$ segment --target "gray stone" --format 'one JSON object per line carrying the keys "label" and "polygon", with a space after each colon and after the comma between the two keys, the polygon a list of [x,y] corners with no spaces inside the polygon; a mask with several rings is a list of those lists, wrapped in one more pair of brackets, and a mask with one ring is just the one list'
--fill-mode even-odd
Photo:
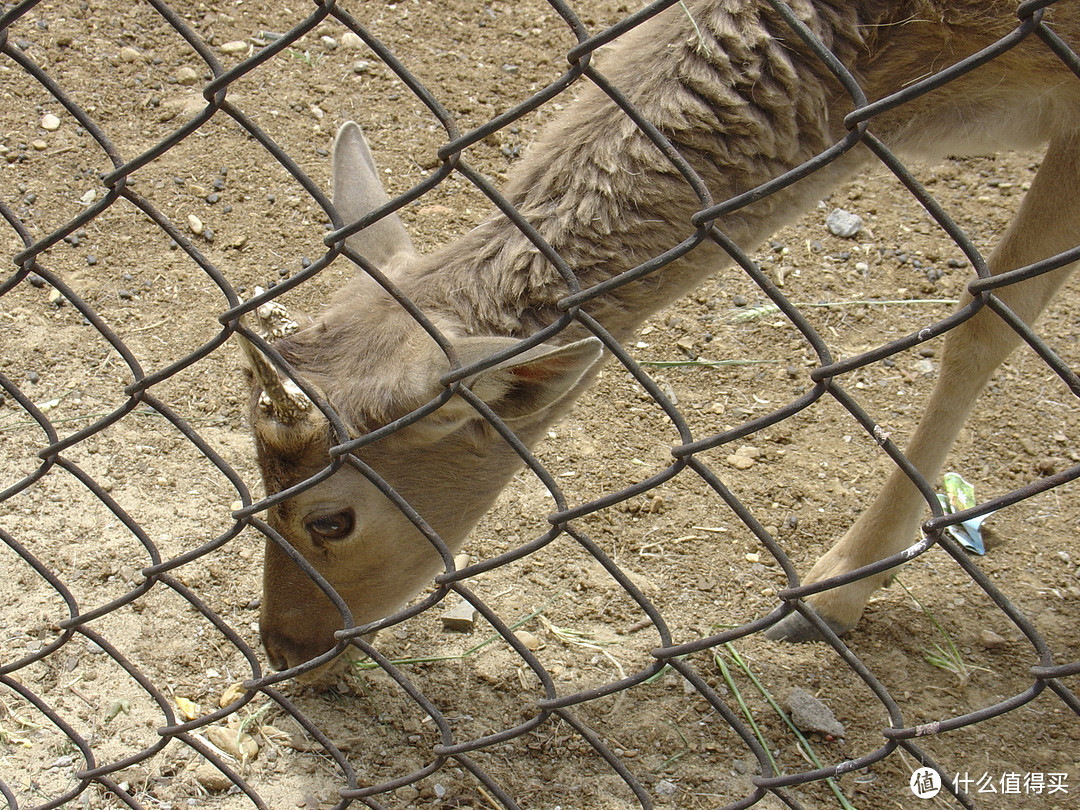
{"label": "gray stone", "polygon": [[833,235],[844,238],[853,238],[863,227],[863,220],[857,215],[842,209],[834,209],[826,219],[826,226]]}
{"label": "gray stone", "polygon": [[835,717],[832,711],[821,701],[806,691],[800,688],[794,688],[788,696],[787,705],[792,722],[801,730],[805,732],[816,732],[838,738],[844,737],[845,733],[844,727]]}

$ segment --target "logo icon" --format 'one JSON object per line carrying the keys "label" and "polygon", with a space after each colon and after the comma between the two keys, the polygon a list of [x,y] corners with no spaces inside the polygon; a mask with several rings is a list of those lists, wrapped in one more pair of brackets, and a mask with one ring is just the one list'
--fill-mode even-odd
{"label": "logo icon", "polygon": [[941,778],[938,772],[928,767],[922,767],[913,772],[909,783],[912,794],[921,799],[927,799],[932,798],[938,794],[942,786]]}

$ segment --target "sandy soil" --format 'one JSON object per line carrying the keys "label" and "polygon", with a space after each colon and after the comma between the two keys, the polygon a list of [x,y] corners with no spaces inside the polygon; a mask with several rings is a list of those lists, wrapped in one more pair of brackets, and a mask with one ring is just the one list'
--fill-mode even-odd
{"label": "sandy soil", "polygon": [[[160,412],[176,413],[259,496],[238,354],[233,340],[210,350],[228,302],[216,282],[143,213],[122,199],[43,253],[39,262],[92,309],[130,352],[124,358],[53,285],[28,277],[0,296],[0,372],[65,438],[129,404],[124,387],[193,353],[205,354],[150,388],[152,397],[62,452],[63,460],[0,502],[0,776],[12,807],[44,806],[79,787],[78,771],[136,758],[109,777],[140,807],[331,807],[351,777],[360,787],[398,779],[430,764],[440,730],[384,671],[359,666],[327,693],[282,683],[280,704],[261,694],[187,738],[218,745],[258,800],[221,781],[192,744],[159,737],[168,715],[133,674],[152,683],[179,719],[204,717],[234,699],[253,665],[184,595],[193,594],[258,653],[261,537],[247,529],[145,589],[141,570],[227,536],[241,490]],[[852,355],[941,319],[970,276],[961,254],[891,176],[877,170],[842,188],[755,255],[841,356]],[[901,583],[878,594],[849,644],[914,725],[958,716],[1026,691],[1039,654],[947,554],[935,548],[902,569]],[[325,216],[301,187],[225,114],[133,174],[133,186],[242,293],[291,275],[322,253]],[[586,517],[577,524],[659,608],[677,642],[697,639],[770,613],[785,578],[753,536],[702,480],[688,471],[655,491]],[[153,146],[200,110],[206,66],[149,5],[62,1],[39,4],[11,29],[12,40],[98,122],[124,161]],[[373,53],[348,41],[337,23],[325,23],[229,90],[228,100],[268,132],[318,185],[328,188],[331,135],[345,119],[362,121],[393,192],[426,177],[444,137],[435,120]],[[814,357],[794,328],[774,313],[738,320],[763,297],[743,274],[729,269],[644,328],[632,350],[702,436],[770,412],[805,389]],[[543,2],[351,3],[349,9],[392,48],[468,129],[498,114],[558,76],[573,38]],[[703,455],[804,572],[863,507],[889,470],[889,461],[846,412],[828,399],[739,445]],[[517,622],[562,695],[608,684],[648,667],[659,636],[619,584],[571,537],[477,579],[469,585],[509,625]],[[686,678],[672,672],[572,710],[616,755],[658,807],[714,808],[750,795],[758,760]],[[754,635],[685,661],[743,719],[742,702],[783,772],[812,770],[794,735],[745,672],[781,704],[799,687],[831,709],[844,731],[806,734],[823,765],[864,756],[882,746],[887,711],[830,647],[781,646]],[[53,232],[105,197],[98,176],[113,165],[72,116],[9,58],[0,65],[0,196],[33,241]],[[529,667],[481,620],[470,633],[449,631],[431,611],[380,637],[378,647],[431,700],[458,742],[530,721],[542,691]],[[1031,351],[1022,351],[1000,370],[949,461],[987,499],[1076,463],[1080,416],[1075,398]],[[986,523],[988,554],[976,562],[1032,622],[1059,662],[1080,659],[1080,510],[1069,485],[999,512]],[[677,434],[664,414],[622,368],[615,367],[536,451],[574,504],[629,486],[667,467]],[[981,807],[1019,806],[1002,788],[1007,775],[1063,774],[1069,793],[1025,793],[1025,807],[1074,807],[1080,790],[1080,718],[1048,690],[1005,716],[919,742],[950,773],[994,780],[995,794],[970,788]],[[470,756],[521,807],[624,808],[639,804],[629,787],[570,723],[555,717]],[[919,177],[981,246],[989,250],[1032,178],[1039,155],[1001,155],[915,167]],[[909,433],[938,366],[940,340],[850,375],[844,385],[899,440]],[[297,25],[307,8],[241,1],[173,5],[227,68],[260,48],[253,38]],[[535,476],[522,474],[477,529],[467,550],[479,560],[539,536],[554,502]],[[489,206],[463,179],[451,178],[403,212],[423,251],[477,224]],[[915,758],[900,750],[836,781],[836,790],[859,808],[953,806],[951,801],[918,802],[907,789]],[[0,491],[38,474],[41,450],[54,441],[10,392],[0,399]],[[450,760],[439,771],[379,798],[388,807],[498,807],[496,791]],[[468,159],[496,181],[557,106],[551,105],[470,149]],[[1039,330],[1073,367],[1078,363],[1074,283],[1048,311]],[[57,588],[27,562],[30,555],[62,582],[81,614],[119,601],[87,627],[130,668],[82,633],[66,636],[59,623],[71,614]],[[339,262],[286,297],[291,307],[314,312],[350,271]],[[823,221],[836,206],[862,215],[866,228],[852,240],[833,237]],[[603,26],[633,9],[611,0],[578,3],[585,24]],[[842,806],[830,786],[817,783],[790,791],[806,807]],[[95,784],[64,806],[121,808],[117,793]],[[284,707],[286,700],[332,740],[352,775]],[[967,668],[960,674],[926,660],[948,637]],[[33,695],[87,743],[93,764],[27,695]],[[3,249],[12,257],[24,242],[7,226]],[[234,749],[241,729],[254,748]]]}

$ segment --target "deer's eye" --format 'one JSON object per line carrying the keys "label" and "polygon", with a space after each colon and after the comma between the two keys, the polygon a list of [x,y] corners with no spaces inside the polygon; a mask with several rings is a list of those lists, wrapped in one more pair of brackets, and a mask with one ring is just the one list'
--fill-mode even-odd
{"label": "deer's eye", "polygon": [[352,532],[355,522],[353,510],[347,509],[340,512],[314,519],[306,524],[306,528],[315,540],[335,540],[343,538]]}

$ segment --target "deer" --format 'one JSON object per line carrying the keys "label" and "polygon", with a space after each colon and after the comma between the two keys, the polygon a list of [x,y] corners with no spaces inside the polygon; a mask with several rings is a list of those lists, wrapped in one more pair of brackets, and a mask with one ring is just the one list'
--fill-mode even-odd
{"label": "deer", "polygon": [[[360,126],[350,121],[340,127],[332,151],[333,205],[344,224],[382,212],[344,242],[364,267],[312,318],[275,332],[274,323],[291,323],[272,300],[260,306],[266,343],[243,339],[251,391],[249,415],[266,493],[291,493],[268,507],[266,523],[279,539],[266,542],[259,632],[275,669],[315,669],[344,651],[355,628],[378,629],[437,576],[524,463],[506,431],[526,448],[534,446],[594,381],[610,354],[590,322],[621,343],[648,319],[734,260],[718,238],[704,238],[677,259],[583,300],[577,318],[559,305],[572,292],[552,253],[566,264],[581,291],[603,284],[691,237],[703,202],[669,154],[593,81],[581,80],[575,95],[512,166],[501,193],[542,241],[497,210],[466,234],[430,253],[418,253],[389,199]],[[777,3],[761,0],[689,0],[669,7],[615,39],[596,56],[599,71],[667,141],[717,202],[745,194],[822,154],[852,133],[847,118],[856,105],[837,73],[816,57]],[[1063,254],[1080,244],[1080,80],[1040,37],[1032,35],[944,85],[877,112],[866,126],[883,145],[901,156],[930,159],[1046,146],[1045,156],[1009,227],[984,263],[992,276]],[[1004,0],[794,0],[789,6],[803,32],[824,44],[872,103],[998,42],[1020,26],[1015,3]],[[937,382],[903,454],[927,481],[937,476],[979,393],[1021,338],[987,305],[985,291],[965,295],[958,311],[968,314],[945,338]],[[899,468],[847,531],[813,566],[802,583],[824,583],[898,554],[914,544],[928,500]],[[860,141],[807,176],[717,216],[710,229],[749,252],[872,161],[871,150]],[[891,568],[820,590],[806,599],[808,609],[838,635],[855,627],[871,594],[895,572]],[[1056,268],[992,293],[1025,323],[1033,323],[1071,271],[1067,254]],[[1065,39],[1080,38],[1080,5],[1061,1],[1027,13]],[[801,610],[788,610],[766,632],[775,641],[809,641],[821,634]],[[332,464],[331,448],[361,437],[345,463]],[[302,556],[325,582],[308,575],[295,557]]]}

